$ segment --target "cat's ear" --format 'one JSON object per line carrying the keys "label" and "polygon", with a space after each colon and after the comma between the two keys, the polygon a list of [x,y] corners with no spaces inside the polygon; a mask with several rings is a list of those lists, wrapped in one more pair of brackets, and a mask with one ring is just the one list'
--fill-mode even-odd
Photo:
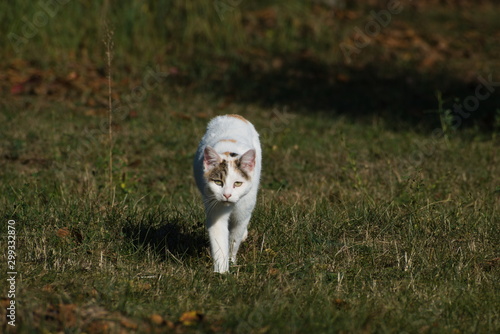
{"label": "cat's ear", "polygon": [[252,172],[255,166],[256,151],[254,149],[250,149],[241,156],[239,160],[239,167],[243,170],[247,172]]}
{"label": "cat's ear", "polygon": [[204,151],[204,166],[206,170],[210,170],[211,169],[221,162],[221,159],[218,153],[212,147],[208,146],[207,145]]}

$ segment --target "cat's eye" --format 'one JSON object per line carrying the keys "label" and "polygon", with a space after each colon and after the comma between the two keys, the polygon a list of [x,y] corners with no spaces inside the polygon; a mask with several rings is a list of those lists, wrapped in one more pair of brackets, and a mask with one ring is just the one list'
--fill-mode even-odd
{"label": "cat's eye", "polygon": [[217,185],[222,187],[223,186],[223,182],[220,180],[213,180],[213,182]]}
{"label": "cat's eye", "polygon": [[240,187],[242,184],[242,182],[238,181],[236,182],[234,182],[234,187]]}

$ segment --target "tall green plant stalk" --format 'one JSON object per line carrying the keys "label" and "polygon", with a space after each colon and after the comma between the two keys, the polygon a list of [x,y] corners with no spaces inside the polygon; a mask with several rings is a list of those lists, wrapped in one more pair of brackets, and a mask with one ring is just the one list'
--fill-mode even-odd
{"label": "tall green plant stalk", "polygon": [[436,93],[436,97],[438,101],[438,108],[437,112],[439,115],[441,127],[443,132],[445,141],[447,146],[449,145],[449,135],[452,128],[452,124],[453,118],[451,114],[451,110],[449,109],[445,109],[443,108],[444,102],[441,91],[437,91]]}
{"label": "tall green plant stalk", "polygon": [[112,73],[111,68],[113,53],[112,55],[113,47],[113,36],[114,32],[107,27],[106,28],[106,36],[104,42],[106,49],[107,70],[108,88],[108,143],[109,153],[108,157],[109,161],[108,166],[108,178],[110,195],[110,199],[111,207],[115,206],[114,205],[114,196],[115,194],[113,184],[113,136],[112,125],[113,117],[112,113],[113,109],[112,100]]}

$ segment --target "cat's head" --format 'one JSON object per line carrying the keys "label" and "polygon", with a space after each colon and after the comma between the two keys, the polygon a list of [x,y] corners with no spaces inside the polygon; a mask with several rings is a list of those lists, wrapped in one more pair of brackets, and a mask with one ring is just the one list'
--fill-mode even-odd
{"label": "cat's head", "polygon": [[254,172],[256,155],[256,151],[251,149],[241,155],[230,152],[226,152],[222,154],[218,154],[212,147],[207,146],[204,151],[204,158],[203,163],[207,189],[214,197],[218,202],[235,203],[242,197],[249,192],[252,186],[252,177]]}

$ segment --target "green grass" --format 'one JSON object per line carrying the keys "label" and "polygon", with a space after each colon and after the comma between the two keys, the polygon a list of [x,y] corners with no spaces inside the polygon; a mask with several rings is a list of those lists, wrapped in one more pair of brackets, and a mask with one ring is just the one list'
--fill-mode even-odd
{"label": "green grass", "polygon": [[[78,153],[82,126],[95,126],[97,119],[72,113],[56,121],[48,111],[32,112],[28,118],[23,113],[7,112],[3,143],[13,143],[3,150],[2,204],[4,220],[15,219],[17,224],[19,328],[25,332],[35,329],[86,331],[94,319],[83,310],[99,306],[110,312],[116,312],[138,324],[140,332],[155,326],[147,319],[155,313],[174,323],[184,311],[199,310],[205,319],[193,328],[180,325],[183,331],[222,332],[331,332],[342,331],[397,332],[404,331],[471,332],[491,332],[498,328],[498,262],[488,262],[498,257],[498,158],[493,140],[472,138],[473,132],[433,143],[428,137],[414,133],[389,131],[382,122],[362,125],[324,115],[300,116],[289,114],[284,125],[276,126],[271,142],[264,136],[264,169],[262,186],[248,239],[241,250],[239,263],[228,276],[213,275],[203,225],[202,207],[191,176],[191,156],[207,120],[177,118],[151,106],[133,120],[124,121],[115,133],[114,157],[117,198],[111,208],[107,188],[105,133],[100,144],[77,160],[63,158]],[[272,124],[272,109],[234,106],[223,112],[238,112],[250,118],[261,131]],[[49,305],[78,305],[77,322],[67,326],[59,313],[48,317]],[[410,166],[411,152],[430,145],[434,150],[420,165]],[[190,115],[203,106],[204,98],[191,104],[173,103],[175,109]],[[29,122],[29,133],[15,128],[21,120]],[[69,228],[69,236],[57,236],[60,228]],[[138,166],[129,166],[135,159],[142,159]],[[2,224],[2,234],[6,236],[6,224]]]}
{"label": "green grass", "polygon": [[[471,68],[480,73],[497,73],[495,30],[499,18],[487,6],[464,12],[447,6],[402,13],[383,33],[387,39],[410,27],[431,46],[446,40],[465,57],[452,57],[427,68],[421,66],[426,53],[419,49],[408,57],[408,49],[376,44],[364,49],[354,64],[345,65],[337,44],[368,19],[371,6],[360,4],[347,8],[358,15],[350,20],[322,5],[243,2],[221,22],[210,2],[199,6],[192,2],[132,2],[119,7],[81,1],[68,3],[18,54],[3,46],[1,52],[8,61],[2,67],[0,118],[0,237],[1,271],[6,273],[7,220],[16,220],[17,333],[175,332],[180,333],[350,333],[354,332],[491,333],[500,330],[499,265],[500,180],[498,91],[481,103],[480,110],[455,129],[450,113],[455,100],[462,102],[477,88]],[[191,171],[193,154],[211,116],[237,112],[252,121],[261,135],[264,158],[261,189],[247,238],[229,275],[213,274],[201,202]],[[109,185],[104,44],[102,40],[102,16],[114,27],[113,87],[116,111],[113,126],[113,185]],[[18,7],[0,4],[4,31],[19,31],[23,15],[29,18],[38,10],[26,4]],[[0,332],[14,332],[4,319],[8,287],[1,284]],[[144,78],[152,70],[171,74],[161,77],[156,86]],[[483,50],[469,50],[470,39],[484,46]],[[458,19],[464,40],[455,36]]]}

